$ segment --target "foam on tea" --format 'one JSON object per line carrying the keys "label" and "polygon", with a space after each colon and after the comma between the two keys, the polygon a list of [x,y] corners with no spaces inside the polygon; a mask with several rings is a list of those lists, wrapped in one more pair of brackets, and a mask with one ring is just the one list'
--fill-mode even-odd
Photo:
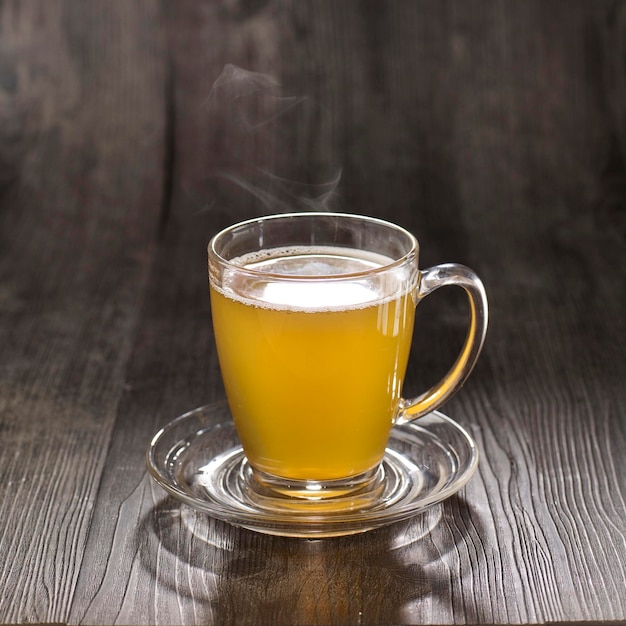
{"label": "foam on tea", "polygon": [[[225,295],[251,305],[300,311],[316,312],[349,308],[361,308],[383,300],[396,297],[405,284],[405,276],[399,271],[395,274],[377,275],[370,270],[392,265],[394,260],[385,256],[354,249],[325,247],[315,248],[293,247],[254,253],[233,259],[231,263],[243,268],[286,277],[302,277],[302,281],[281,282],[258,278],[254,275],[231,274],[224,277],[222,291]],[[349,281],[332,279],[370,271],[366,276]]]}

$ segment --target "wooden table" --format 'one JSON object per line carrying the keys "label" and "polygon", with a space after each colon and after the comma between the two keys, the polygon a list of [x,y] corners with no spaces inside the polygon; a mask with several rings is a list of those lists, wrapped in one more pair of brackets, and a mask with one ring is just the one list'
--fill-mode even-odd
{"label": "wooden table", "polygon": [[[436,1],[159,1],[94,2],[4,0],[0,13],[0,621],[85,624],[493,624],[626,620],[626,217],[626,4],[618,0]],[[385,217],[415,232],[422,242],[421,267],[448,261],[466,263],[482,276],[490,297],[491,325],[483,355],[469,382],[443,410],[471,432],[481,453],[480,469],[462,492],[413,520],[352,537],[311,541],[258,535],[205,517],[165,494],[147,475],[144,454],[152,434],[177,414],[224,398],[212,332],[206,269],[206,243],[219,228],[246,217],[310,207]],[[443,289],[420,304],[406,390],[421,391],[443,374],[459,349],[468,315],[462,294]]]}

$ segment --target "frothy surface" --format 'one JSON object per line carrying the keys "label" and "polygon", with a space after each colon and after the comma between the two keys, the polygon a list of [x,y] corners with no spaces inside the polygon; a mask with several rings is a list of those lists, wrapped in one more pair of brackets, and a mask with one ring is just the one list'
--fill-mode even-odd
{"label": "frothy surface", "polygon": [[272,279],[226,271],[223,280],[223,289],[216,289],[227,297],[249,305],[266,308],[285,310],[317,312],[327,310],[364,308],[398,296],[402,289],[406,270],[394,268],[387,272],[350,277],[346,275],[370,271],[393,263],[393,259],[382,255],[345,248],[302,248],[281,249],[239,257],[230,262],[245,268],[277,275],[291,280]]}
{"label": "frothy surface", "polygon": [[329,277],[367,271],[385,266],[393,263],[394,259],[377,253],[342,247],[294,247],[280,248],[252,253],[233,259],[232,263],[247,268],[274,274],[290,276]]}

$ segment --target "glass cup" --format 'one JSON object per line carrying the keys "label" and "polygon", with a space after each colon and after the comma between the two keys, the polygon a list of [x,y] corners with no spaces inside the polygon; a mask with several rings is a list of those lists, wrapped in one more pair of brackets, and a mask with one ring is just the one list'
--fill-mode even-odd
{"label": "glass cup", "polygon": [[[345,505],[351,508],[377,497],[385,480],[381,465],[392,428],[434,411],[460,388],[476,363],[486,333],[488,317],[485,289],[473,270],[459,264],[443,264],[422,271],[418,267],[418,242],[414,236],[399,226],[371,217],[332,213],[277,214],[236,224],[215,235],[209,245],[209,276],[213,326],[222,375],[233,420],[250,468],[247,487],[261,506],[298,507],[317,502],[330,511]],[[422,298],[443,285],[461,286],[468,296],[470,313],[467,336],[456,362],[440,382],[419,396],[405,400],[402,390],[413,334],[415,307]]]}

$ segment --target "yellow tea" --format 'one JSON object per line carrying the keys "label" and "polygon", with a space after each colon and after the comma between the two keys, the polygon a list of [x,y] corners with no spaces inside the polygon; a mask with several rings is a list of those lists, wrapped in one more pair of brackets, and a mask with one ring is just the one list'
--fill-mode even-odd
{"label": "yellow tea", "polygon": [[[221,370],[233,418],[251,466],[274,475],[299,480],[326,480],[357,475],[380,464],[398,407],[412,338],[415,304],[412,282],[405,268],[377,273],[374,269],[394,263],[391,259],[351,248],[297,248],[265,251],[265,256],[251,255],[230,262],[253,273],[237,272],[222,277],[221,286],[211,285],[212,315]],[[275,276],[254,275],[256,269]],[[290,278],[281,282],[280,275]]]}

